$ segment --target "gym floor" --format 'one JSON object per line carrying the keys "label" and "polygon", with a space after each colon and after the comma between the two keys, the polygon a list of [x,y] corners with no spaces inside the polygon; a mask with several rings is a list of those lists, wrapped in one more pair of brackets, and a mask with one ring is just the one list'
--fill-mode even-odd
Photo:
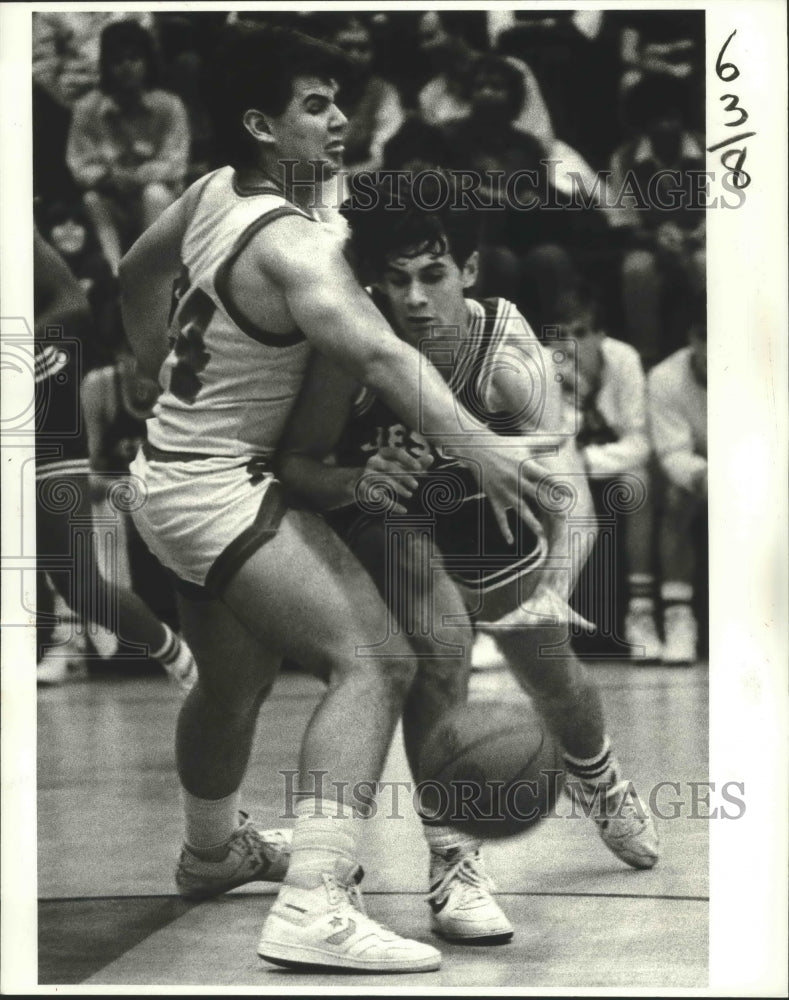
{"label": "gym floor", "polygon": [[[438,944],[444,955],[441,971],[417,975],[359,976],[276,969],[256,957],[259,929],[278,887],[258,882],[213,901],[187,904],[174,893],[173,867],[181,836],[181,815],[171,740],[180,697],[163,676],[99,676],[38,692],[38,964],[40,985],[249,987],[272,992],[324,988],[372,991],[383,989],[565,987],[702,988],[707,985],[708,923],[708,823],[694,816],[690,783],[707,780],[708,673],[706,664],[674,669],[617,662],[589,664],[604,693],[612,737],[626,774],[646,799],[660,781],[679,783],[680,790],[663,787],[656,799],[666,819],[659,821],[663,857],[652,871],[635,871],[623,865],[602,845],[590,819],[549,818],[521,836],[486,844],[485,855],[503,907],[517,929],[512,943],[495,947]],[[370,821],[363,859],[368,912],[404,934],[430,941],[426,888],[427,851],[407,796],[395,820],[380,814]],[[276,771],[295,767],[299,737],[322,691],[320,683],[298,673],[285,672],[262,711],[251,769],[244,787],[244,806],[261,825],[275,826],[282,787]],[[505,670],[474,674],[471,699],[483,701],[523,697]],[[384,776],[389,782],[409,779],[398,732]]]}

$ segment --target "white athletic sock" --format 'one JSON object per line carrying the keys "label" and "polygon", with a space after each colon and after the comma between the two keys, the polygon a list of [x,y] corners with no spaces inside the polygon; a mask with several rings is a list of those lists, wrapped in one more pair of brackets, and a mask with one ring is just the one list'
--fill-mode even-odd
{"label": "white athletic sock", "polygon": [[236,791],[221,799],[213,800],[198,798],[182,788],[182,796],[185,819],[185,841],[198,857],[208,860],[221,861],[227,854],[227,843],[239,824],[240,791]]}
{"label": "white athletic sock", "polygon": [[619,779],[619,766],[615,757],[611,752],[609,739],[606,737],[600,752],[593,757],[585,759],[575,757],[565,752],[563,755],[567,770],[573,776],[579,778],[582,784],[591,787],[602,785],[610,786],[616,784]]}
{"label": "white athletic sock", "polygon": [[686,604],[690,605],[693,599],[693,589],[692,584],[681,581],[665,581],[661,587],[661,595],[664,605],[679,604]]}
{"label": "white athletic sock", "polygon": [[455,855],[458,860],[464,855],[479,849],[483,841],[455,827],[423,823],[423,832],[430,848],[430,863],[429,878],[431,887],[440,878],[447,863]]}
{"label": "white athletic sock", "polygon": [[293,833],[290,861],[284,883],[306,889],[312,889],[321,885],[321,875],[334,873],[337,860],[344,859],[352,863],[356,861],[356,846],[362,819],[354,816],[351,808],[335,801],[306,797],[295,804],[296,820]]}

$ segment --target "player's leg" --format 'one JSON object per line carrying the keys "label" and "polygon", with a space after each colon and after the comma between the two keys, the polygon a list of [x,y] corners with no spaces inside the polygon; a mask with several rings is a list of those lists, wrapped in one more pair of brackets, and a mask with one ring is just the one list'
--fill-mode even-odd
{"label": "player's leg", "polygon": [[[122,647],[127,644],[161,662],[167,672],[186,690],[191,686],[196,676],[194,662],[187,646],[168,626],[159,620],[136,594],[126,588],[108,584],[100,572],[97,555],[98,538],[94,530],[86,467],[83,475],[74,471],[42,470],[37,477],[37,550],[40,563],[52,562],[51,578],[56,589],[82,623],[92,623],[114,631]],[[67,561],[66,569],[59,564]]]}
{"label": "player's leg", "polygon": [[660,659],[662,652],[661,644],[656,630],[654,601],[655,591],[654,564],[655,513],[654,492],[650,468],[636,469],[630,474],[638,478],[643,488],[643,499],[635,508],[622,515],[628,587],[628,605],[625,620],[625,641],[633,647],[631,657],[643,661],[655,661]]}
{"label": "player's leg", "polygon": [[[466,702],[473,636],[462,594],[446,570],[429,532],[375,518],[358,524],[352,534],[351,548],[373,578],[390,611],[389,633],[400,631],[408,636],[417,657],[417,670],[403,709],[403,731],[406,754],[413,777],[420,781],[419,763],[423,744],[445,713]],[[469,943],[499,943],[511,939],[514,929],[492,895],[496,888],[487,874],[481,854],[482,841],[456,827],[423,817],[423,831],[429,847],[429,897],[432,930],[450,940]]]}
{"label": "player's leg", "polygon": [[633,867],[651,868],[658,860],[658,837],[651,816],[629,782],[623,780],[619,763],[611,748],[601,695],[589,672],[572,652],[566,624],[552,626],[524,627],[496,632],[496,638],[519,683],[530,694],[557,740],[563,746],[565,762],[569,776],[568,790],[594,817],[603,840],[614,853]]}
{"label": "player's leg", "polygon": [[279,669],[279,657],[261,645],[220,600],[191,598],[178,593],[178,609],[183,631],[194,651],[200,677],[180,708],[176,736],[176,760],[182,791],[185,821],[184,841],[176,870],[176,882],[180,893],[187,898],[208,898],[250,881],[281,881],[288,866],[290,832],[260,829],[241,812],[240,787],[249,763],[259,710]]}
{"label": "player's leg", "polygon": [[659,555],[661,572],[661,593],[664,621],[664,639],[663,662],[673,664],[694,663],[697,656],[698,628],[693,609],[693,586],[696,569],[696,545],[691,528],[693,519],[699,510],[700,502],[689,492],[671,483],[664,477],[662,493],[662,513],[658,536]]}
{"label": "player's leg", "polygon": [[287,511],[275,535],[253,553],[227,584],[221,598],[262,644],[328,680],[328,690],[311,719],[302,742],[299,781],[303,795],[297,803],[290,864],[282,890],[263,927],[258,953],[274,963],[332,965],[376,971],[414,971],[436,968],[441,957],[433,948],[400,938],[366,919],[356,885],[361,876],[357,845],[367,805],[379,779],[394,729],[416,669],[409,644],[395,635],[380,656],[374,652],[386,638],[387,610],[360,564],[322,520],[306,512]]}

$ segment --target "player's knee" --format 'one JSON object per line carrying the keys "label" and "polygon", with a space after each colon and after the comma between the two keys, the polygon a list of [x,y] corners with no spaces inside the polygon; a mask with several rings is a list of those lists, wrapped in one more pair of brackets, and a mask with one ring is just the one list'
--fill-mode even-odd
{"label": "player's knee", "polygon": [[361,683],[370,693],[370,698],[386,697],[396,700],[404,700],[416,676],[418,662],[416,656],[407,644],[403,643],[400,651],[400,644],[394,650],[394,643],[386,652],[379,655],[368,655],[357,647],[356,652],[349,651],[331,658],[326,664],[330,686],[335,687],[351,681],[357,684]]}

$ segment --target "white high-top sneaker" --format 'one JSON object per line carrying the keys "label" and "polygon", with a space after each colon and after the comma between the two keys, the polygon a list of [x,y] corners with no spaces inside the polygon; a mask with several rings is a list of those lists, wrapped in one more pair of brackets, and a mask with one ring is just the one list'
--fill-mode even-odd
{"label": "white high-top sneaker", "polygon": [[260,956],[274,965],[389,973],[423,972],[437,970],[441,963],[441,954],[430,945],[401,937],[367,916],[358,885],[363,873],[361,867],[345,859],[338,859],[334,873],[322,874],[322,884],[312,890],[284,884],[264,923],[257,951]]}

